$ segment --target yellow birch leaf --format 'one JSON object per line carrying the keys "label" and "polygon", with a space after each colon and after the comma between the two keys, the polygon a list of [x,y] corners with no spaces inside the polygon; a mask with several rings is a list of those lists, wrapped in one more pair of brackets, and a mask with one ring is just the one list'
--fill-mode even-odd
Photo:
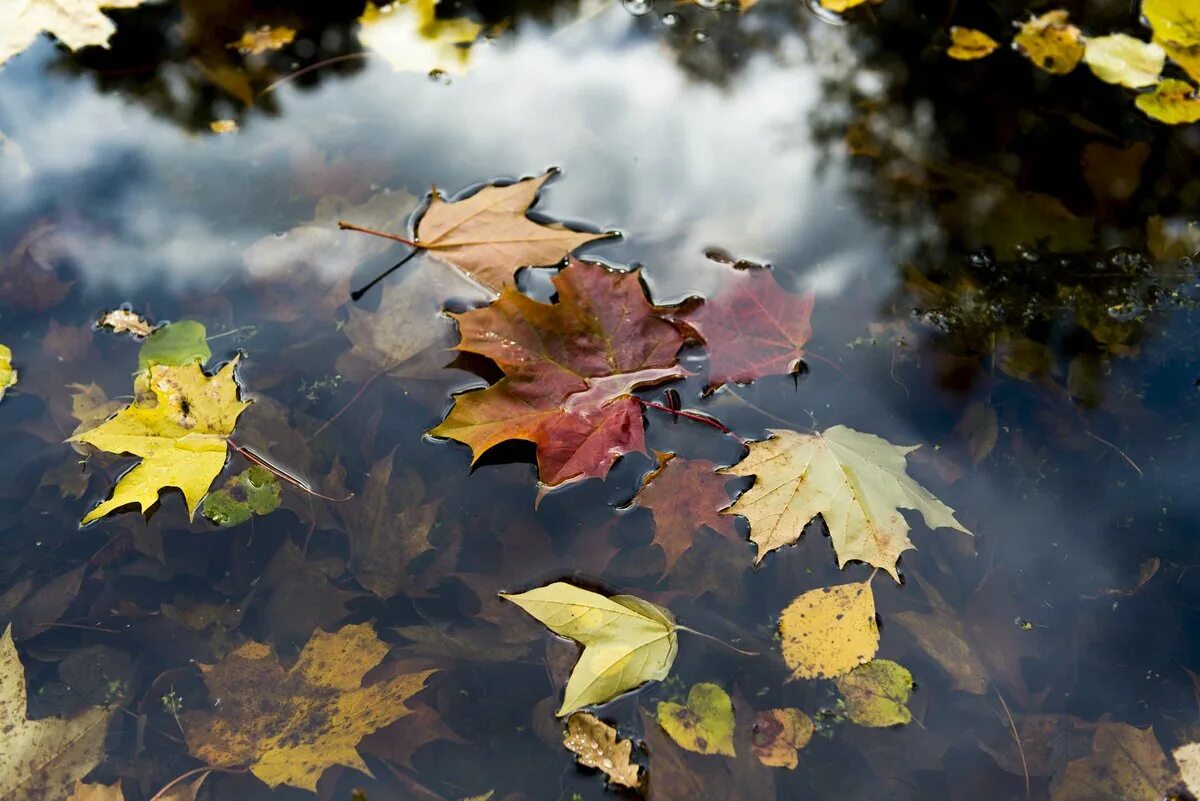
{"label": "yellow birch leaf", "polygon": [[107,47],[110,38],[116,29],[111,19],[101,12],[106,8],[131,8],[140,5],[143,0],[8,0],[3,9],[4,26],[0,31],[0,64],[29,47],[41,32],[49,33],[73,51],[88,46]]}
{"label": "yellow birch leaf", "polygon": [[954,517],[955,512],[906,475],[906,454],[920,446],[896,446],[881,438],[838,425],[816,435],[775,429],[768,440],[750,443],[747,455],[737,464],[719,472],[724,475],[758,477],[754,485],[723,513],[744,515],[750,523],[751,540],[758,544],[757,562],[770,551],[797,540],[806,524],[820,513],[828,528],[840,567],[852,560],[859,560],[888,571],[898,582],[897,561],[902,552],[913,547],[907,535],[909,527],[899,509],[919,510],[930,528],[948,527],[970,534]]}
{"label": "yellow birch leaf", "polygon": [[899,663],[884,659],[875,659],[870,662],[856,668],[836,681],[837,686],[845,702],[849,719],[860,726],[880,728],[906,724],[912,720],[912,714],[906,705],[912,693],[913,683],[911,673]]}
{"label": "yellow birch leaf", "polygon": [[874,596],[868,581],[821,588],[804,593],[795,599],[781,613],[780,624],[783,656],[795,679],[836,678],[873,659],[879,647],[879,632],[875,617]]}
{"label": "yellow birch leaf", "polygon": [[103,755],[105,734],[111,710],[105,707],[89,708],[69,718],[46,718],[31,720],[26,717],[27,698],[24,671],[9,626],[0,637],[0,797],[6,801],[44,801],[67,798],[79,780],[99,763]]}
{"label": "yellow birch leaf", "polygon": [[1053,74],[1066,74],[1072,72],[1085,53],[1083,37],[1079,29],[1069,23],[1069,11],[1060,9],[1048,12],[1023,23],[1014,39],[1014,44],[1020,52],[1038,67]]}
{"label": "yellow birch leaf", "polygon": [[685,749],[699,754],[717,754],[736,756],[733,738],[735,722],[732,702],[728,694],[718,685],[711,683],[699,683],[694,685],[689,692],[686,705],[672,702],[659,702],[656,715],[659,724],[676,743]]}
{"label": "yellow birch leaf", "polygon": [[648,681],[664,679],[668,674],[677,653],[677,629],[674,618],[668,610],[633,596],[623,595],[607,597],[560,581],[519,594],[499,594],[504,598],[516,604],[556,634],[578,641],[584,649],[568,680],[563,701],[556,715],[562,717],[585,706],[604,703]]}
{"label": "yellow birch leaf", "polygon": [[950,29],[952,44],[947,50],[947,55],[952,58],[963,61],[980,59],[986,57],[996,50],[999,45],[997,41],[984,32],[966,27],[955,26]]}
{"label": "yellow birch leaf", "polygon": [[1200,100],[1193,86],[1185,81],[1167,78],[1159,82],[1152,91],[1139,94],[1135,99],[1135,103],[1140,110],[1148,116],[1166,124],[1188,124],[1200,121]]}
{"label": "yellow birch leaf", "polygon": [[1084,58],[1092,72],[1103,81],[1136,89],[1152,85],[1157,82],[1164,66],[1166,54],[1162,47],[1151,42],[1146,42],[1128,35],[1119,33],[1106,36],[1090,38],[1086,41]]}
{"label": "yellow birch leaf", "polygon": [[1090,756],[1069,762],[1050,793],[1051,801],[1096,801],[1100,799],[1119,799],[1123,801],[1159,801],[1166,796],[1175,779],[1166,757],[1151,728],[1141,729],[1122,723],[1102,722],[1096,727]]}
{"label": "yellow birch leaf", "polygon": [[4,345],[0,345],[0,399],[3,399],[6,390],[10,388],[16,384],[18,380],[18,371],[12,368],[12,354],[10,348]]}
{"label": "yellow birch leaf", "polygon": [[563,741],[565,747],[576,754],[576,760],[579,764],[601,770],[612,784],[636,789],[639,785],[639,766],[631,762],[632,741],[618,739],[616,729],[587,712],[576,712],[569,719]]}
{"label": "yellow birch leaf", "polygon": [[369,1],[358,21],[360,25],[359,38],[362,45],[375,51],[397,71],[466,73],[469,57],[469,46],[478,38],[482,26],[466,18],[439,18],[436,12],[437,0],[398,0],[380,7]]}
{"label": "yellow birch leaf", "polygon": [[356,748],[361,738],[410,714],[405,701],[420,691],[433,671],[401,674],[364,686],[363,677],[382,662],[389,650],[368,624],[352,624],[330,633],[317,629],[292,666],[285,670],[269,646],[249,641],[210,666],[202,666],[203,678],[212,698],[221,700],[219,707],[204,711],[188,711],[182,719],[187,745],[194,756],[212,765],[243,764],[272,789],[282,784],[315,791],[319,779],[327,768],[340,764],[371,775]]}
{"label": "yellow birch leaf", "polygon": [[798,766],[798,751],[806,746],[812,737],[815,727],[810,717],[800,709],[782,708],[761,711],[756,714],[751,740],[753,752],[760,763],[766,766],[794,769]]}
{"label": "yellow birch leaf", "polygon": [[1193,47],[1200,46],[1200,6],[1193,0],[1142,0],[1142,15],[1152,27],[1156,39],[1163,42],[1170,42],[1183,47]]}
{"label": "yellow birch leaf", "polygon": [[228,439],[240,414],[249,404],[239,399],[234,372],[237,362],[236,358],[213,376],[206,375],[196,361],[179,367],[152,364],[147,372],[138,375],[154,398],[140,397],[100,424],[71,437],[71,442],[84,442],[111,453],[139,455],[143,461],[119,478],[110,498],[97,506],[82,519],[83,524],[100,518],[125,505],[135,504],[144,512],[156,503],[161,489],[173,486],[183,491],[191,517],[225,463]]}

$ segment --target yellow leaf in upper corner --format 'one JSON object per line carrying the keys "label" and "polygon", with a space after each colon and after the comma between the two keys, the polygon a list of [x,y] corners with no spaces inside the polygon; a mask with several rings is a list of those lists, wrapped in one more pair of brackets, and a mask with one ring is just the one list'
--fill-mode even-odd
{"label": "yellow leaf in upper corner", "polygon": [[1166,124],[1188,124],[1200,121],[1200,97],[1197,97],[1195,88],[1187,82],[1170,78],[1166,78],[1159,82],[1152,91],[1139,94],[1135,99],[1135,103],[1140,110],[1148,116]]}
{"label": "yellow leaf in upper corner", "polygon": [[257,54],[281,49],[293,41],[296,34],[295,30],[285,26],[273,27],[264,25],[253,31],[246,32],[241,38],[227,45],[230,49],[235,49],[243,55]]}
{"label": "yellow leaf in upper corner", "polygon": [[77,780],[73,791],[67,801],[126,801],[119,782],[112,785],[94,784],[85,783],[81,780]]}
{"label": "yellow leaf in upper corner", "polygon": [[810,717],[800,709],[782,708],[757,712],[751,739],[753,752],[761,764],[770,767],[780,767],[794,770],[798,765],[798,751],[808,744],[815,730],[814,724]]}
{"label": "yellow leaf in upper corner", "polygon": [[1142,0],[1142,15],[1151,25],[1156,40],[1173,43],[1185,47],[1193,47],[1200,46],[1200,6],[1193,0]]}
{"label": "yellow leaf in upper corner", "polygon": [[781,612],[780,627],[783,656],[795,679],[836,678],[873,659],[879,647],[879,632],[875,617],[874,596],[868,581],[812,590],[797,597]]}
{"label": "yellow leaf in upper corner", "polygon": [[1082,32],[1069,22],[1069,11],[1059,9],[1051,11],[1023,23],[1014,39],[1014,46],[1041,69],[1054,74],[1066,74],[1072,72],[1085,53]]}
{"label": "yellow leaf in upper corner", "polygon": [[356,747],[362,738],[410,714],[405,702],[423,688],[432,671],[401,674],[364,686],[363,677],[382,662],[389,650],[368,624],[351,624],[331,633],[317,629],[291,668],[284,670],[269,645],[248,641],[214,665],[202,667],[204,681],[212,697],[221,699],[220,706],[210,711],[188,711],[182,718],[188,748],[194,756],[213,765],[243,764],[272,789],[282,784],[315,791],[320,776],[331,766],[342,765],[370,774]]}
{"label": "yellow leaf in upper corner", "polygon": [[860,560],[889,572],[898,582],[897,561],[902,552],[913,547],[907,535],[909,528],[899,509],[919,510],[930,528],[948,527],[970,534],[954,517],[955,512],[906,475],[906,454],[920,446],[898,446],[876,436],[838,425],[814,435],[785,430],[772,430],[770,439],[750,443],[747,455],[737,464],[718,472],[733,476],[757,476],[756,482],[724,513],[744,515],[750,523],[750,537],[758,546],[757,562],[768,552],[797,540],[806,525],[820,513],[827,525],[840,567],[852,560]]}
{"label": "yellow leaf in upper corner", "polygon": [[465,18],[439,19],[436,13],[436,0],[399,0],[379,8],[369,1],[360,19],[359,39],[363,46],[376,52],[397,71],[466,73],[470,46],[478,38],[483,26]]}
{"label": "yellow leaf in upper corner", "polygon": [[1120,799],[1124,801],[1159,801],[1166,796],[1175,779],[1166,757],[1151,728],[1141,729],[1123,723],[1101,722],[1095,730],[1091,755],[1069,762],[1051,792],[1051,801],[1096,801],[1100,799]]}
{"label": "yellow leaf in upper corner", "polygon": [[1132,88],[1142,88],[1156,83],[1164,67],[1166,54],[1162,47],[1125,34],[1115,34],[1087,39],[1085,47],[1085,60],[1092,72],[1103,81]]}
{"label": "yellow leaf in upper corner", "polygon": [[109,39],[115,31],[115,25],[101,10],[108,8],[131,8],[140,5],[144,0],[7,0],[2,13],[4,27],[0,31],[0,64],[29,47],[41,32],[50,33],[70,49],[75,50],[88,46],[107,47]]}
{"label": "yellow leaf in upper corner", "polygon": [[913,689],[913,680],[910,672],[898,663],[884,659],[875,659],[866,664],[856,668],[835,681],[845,702],[849,719],[859,726],[880,728],[906,724],[912,720],[912,713],[906,706]]}
{"label": "yellow leaf in upper corner", "polygon": [[694,685],[689,692],[686,705],[672,702],[660,702],[657,707],[657,719],[660,725],[677,744],[687,750],[702,754],[717,754],[736,756],[733,738],[735,722],[732,702],[729,696],[720,686],[710,683],[699,683]]}
{"label": "yellow leaf in upper corner", "polygon": [[225,463],[228,439],[241,412],[249,405],[238,397],[234,360],[212,376],[206,375],[196,361],[182,366],[150,365],[148,372],[138,374],[137,381],[146,387],[131,404],[97,426],[72,436],[70,442],[85,442],[109,453],[138,455],[144,460],[119,479],[110,498],[91,510],[81,521],[86,524],[126,505],[135,503],[143,512],[157,502],[160,489],[174,486],[183,492],[191,516]]}
{"label": "yellow leaf in upper corner", "polygon": [[11,349],[8,346],[0,345],[0,399],[3,399],[6,390],[10,388],[16,384],[18,380],[18,371],[13,369],[11,361],[12,357]]}
{"label": "yellow leaf in upper corner", "polygon": [[974,60],[984,58],[996,50],[999,45],[997,41],[984,32],[970,28],[955,26],[950,29],[952,44],[947,50],[947,56],[959,60]]}
{"label": "yellow leaf in upper corner", "polygon": [[560,581],[519,594],[500,594],[504,598],[516,604],[555,633],[579,642],[584,649],[568,680],[563,701],[557,715],[562,717],[585,706],[604,703],[646,682],[666,678],[674,661],[678,646],[675,620],[668,610],[633,596],[623,595],[607,597]]}
{"label": "yellow leaf in upper corner", "polygon": [[639,766],[631,761],[632,743],[629,739],[619,740],[616,729],[587,712],[578,712],[570,716],[563,740],[564,746],[574,753],[579,764],[601,770],[612,784],[635,789],[639,786]]}
{"label": "yellow leaf in upper corner", "polygon": [[46,718],[31,720],[26,717],[27,694],[24,671],[9,626],[0,637],[0,729],[3,745],[0,749],[0,797],[6,801],[44,801],[67,798],[79,780],[96,766],[103,756],[104,740],[111,709],[104,707],[89,708],[69,718]]}

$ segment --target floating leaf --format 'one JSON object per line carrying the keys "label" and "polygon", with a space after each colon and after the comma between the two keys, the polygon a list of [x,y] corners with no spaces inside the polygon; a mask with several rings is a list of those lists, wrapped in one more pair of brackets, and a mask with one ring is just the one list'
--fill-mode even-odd
{"label": "floating leaf", "polygon": [[77,780],[73,792],[66,801],[126,801],[119,782],[109,785],[85,783],[81,780]]}
{"label": "floating leaf", "polygon": [[664,575],[670,573],[678,560],[692,545],[697,532],[703,525],[733,541],[742,541],[731,519],[718,513],[730,503],[725,487],[726,480],[715,473],[717,465],[707,460],[678,459],[674,454],[654,451],[659,465],[643,477],[642,484],[631,505],[650,509],[654,519],[654,543],[663,550],[665,557]]}
{"label": "floating leaf", "polygon": [[131,8],[140,5],[143,0],[13,0],[4,8],[5,29],[0,35],[0,64],[29,47],[41,32],[50,33],[71,50],[92,46],[106,47],[116,28],[111,19],[102,13],[102,9]]}
{"label": "floating leaf", "polygon": [[103,328],[108,328],[115,334],[129,333],[136,337],[142,338],[147,337],[153,332],[154,326],[144,317],[129,309],[119,308],[103,313],[97,324]]}
{"label": "floating leaf", "polygon": [[768,268],[752,268],[730,271],[716,297],[683,314],[681,318],[703,338],[709,358],[709,375],[705,391],[712,390],[726,383],[748,383],[767,375],[783,375],[797,372],[804,354],[803,347],[813,335],[810,320],[815,297],[811,292],[799,295],[785,291]]}
{"label": "floating leaf", "polygon": [[912,720],[912,714],[906,705],[912,693],[913,683],[911,673],[900,664],[884,659],[874,659],[866,664],[858,667],[836,680],[836,684],[845,702],[849,719],[858,725],[879,728],[906,724]]}
{"label": "floating leaf", "polygon": [[1152,27],[1156,39],[1185,47],[1193,47],[1200,46],[1200,9],[1193,0],[1143,0],[1141,14]]}
{"label": "floating leaf", "polygon": [[661,680],[668,675],[677,653],[677,636],[674,618],[668,610],[633,596],[619,595],[609,598],[560,581],[518,595],[501,593],[501,597],[516,604],[555,633],[579,642],[584,649],[567,683],[564,698],[557,715],[561,717],[589,705],[604,703],[648,681]]}
{"label": "floating leaf", "polygon": [[432,671],[402,674],[363,687],[363,677],[382,662],[389,649],[367,624],[348,625],[333,633],[317,630],[290,669],[284,670],[269,645],[247,642],[214,665],[201,667],[211,698],[220,700],[220,706],[210,711],[188,711],[182,719],[188,747],[194,756],[212,765],[243,764],[271,788],[284,784],[315,791],[318,780],[328,767],[339,765],[370,773],[355,747],[363,737],[411,713],[405,702],[423,688]]}
{"label": "floating leaf", "polygon": [[875,617],[875,603],[869,580],[862,582],[821,588],[804,593],[792,601],[780,615],[780,631],[784,661],[793,670],[792,679],[836,678],[873,659],[879,645],[879,632]]}
{"label": "floating leaf", "polygon": [[964,61],[984,58],[996,50],[999,45],[997,41],[984,32],[975,29],[957,26],[953,26],[950,30],[952,44],[947,50],[947,55],[955,59]]}
{"label": "floating leaf", "polygon": [[576,761],[585,766],[601,770],[612,784],[635,789],[639,786],[639,766],[631,762],[632,741],[628,740],[619,740],[616,729],[586,712],[576,712],[569,717],[563,739],[564,747],[576,754]]}
{"label": "floating leaf", "polygon": [[1020,52],[1041,69],[1054,74],[1069,74],[1084,56],[1085,48],[1082,34],[1078,28],[1069,23],[1069,11],[1060,9],[1048,12],[1023,23],[1014,39],[1014,44]]}
{"label": "floating leaf", "polygon": [[1095,75],[1106,82],[1133,88],[1142,88],[1156,83],[1163,69],[1166,55],[1162,47],[1153,43],[1148,43],[1128,35],[1119,33],[1111,35],[1087,39],[1085,47],[1085,61]]}
{"label": "floating leaf", "polygon": [[5,392],[16,384],[18,380],[18,371],[12,367],[12,353],[10,348],[5,345],[0,345],[0,399],[3,399]]}
{"label": "floating leaf", "polygon": [[798,764],[798,751],[804,748],[810,741],[815,729],[812,719],[800,709],[782,708],[760,711],[756,715],[752,736],[752,749],[758,760],[765,766],[795,769]]}
{"label": "floating leaf", "polygon": [[1200,743],[1191,743],[1175,748],[1172,754],[1184,784],[1194,798],[1200,791]]}
{"label": "floating leaf", "polygon": [[206,326],[196,321],[184,320],[161,326],[151,332],[143,342],[139,352],[139,370],[145,370],[152,365],[181,366],[195,362],[202,365],[212,356],[207,341]]}
{"label": "floating leaf", "polygon": [[239,125],[237,121],[233,119],[221,119],[210,121],[209,126],[211,131],[216,134],[227,134],[236,133],[239,129]]}
{"label": "floating leaf", "polygon": [[1197,97],[1195,87],[1185,81],[1168,78],[1159,82],[1152,91],[1139,94],[1135,99],[1135,103],[1139,109],[1149,117],[1168,124],[1188,124],[1200,121],[1200,97]]}
{"label": "floating leaf", "polygon": [[1200,43],[1186,46],[1155,36],[1154,42],[1163,48],[1168,58],[1178,64],[1188,75],[1193,81],[1200,81]]}
{"label": "floating leaf", "polygon": [[241,38],[226,45],[232,49],[236,49],[241,55],[252,55],[260,54],[270,51],[280,50],[295,39],[296,33],[294,29],[284,26],[273,27],[264,25],[255,30],[244,33]]}
{"label": "floating leaf", "polygon": [[1097,727],[1092,742],[1092,754],[1088,757],[1071,761],[1052,789],[1050,801],[1095,801],[1099,799],[1120,799],[1124,801],[1159,801],[1166,796],[1175,779],[1166,757],[1151,728],[1141,729],[1122,723],[1102,722]]}
{"label": "floating leaf", "polygon": [[733,737],[735,722],[732,702],[728,694],[718,685],[711,683],[696,683],[689,691],[686,705],[670,702],[660,702],[657,707],[657,721],[675,742],[687,750],[702,754],[736,755]]}
{"label": "floating leaf", "polygon": [[78,781],[99,763],[103,755],[106,726],[112,710],[106,707],[89,708],[71,717],[30,720],[27,716],[27,695],[24,671],[9,626],[0,637],[0,732],[3,736],[3,746],[0,750],[0,797],[7,801],[43,801],[66,798]]}
{"label": "floating leaf", "polygon": [[510,287],[490,306],[454,315],[462,335],[458,350],[482,355],[495,361],[506,376],[488,388],[459,394],[447,418],[429,433],[470,445],[474,462],[493,446],[509,440],[523,440],[536,444],[540,483],[546,488],[589,477],[604,477],[620,455],[644,451],[644,428],[640,403],[629,394],[635,388],[685,376],[676,359],[683,341],[679,332],[646,297],[638,272],[614,272],[598,265],[575,260],[554,278],[559,302],[543,305]]}
{"label": "floating leaf", "polygon": [[232,477],[220,488],[207,495],[203,501],[202,515],[219,526],[234,526],[248,521],[253,516],[262,516],[274,511],[281,505],[281,487],[275,475],[260,466],[253,465],[241,473]]}
{"label": "floating leaf", "polygon": [[86,443],[108,452],[142,457],[143,461],[120,477],[110,498],[97,506],[83,518],[82,523],[91,522],[125,505],[135,504],[144,512],[157,502],[160,489],[177,486],[183,493],[191,516],[225,463],[228,439],[240,414],[249,404],[239,399],[233,360],[213,376],[206,375],[195,361],[181,367],[154,365],[138,378],[148,390],[114,416],[95,427],[74,435],[69,441]]}
{"label": "floating leaf", "polygon": [[[868,2],[868,0],[820,0],[821,7],[837,13],[841,13]],[[869,0],[876,5],[883,0]]]}
{"label": "floating leaf", "polygon": [[397,71],[465,73],[469,57],[469,47],[478,37],[482,26],[464,17],[442,18],[437,15],[437,0],[398,0],[380,7],[369,1],[358,21],[360,25],[359,40],[363,46],[375,51]]}
{"label": "floating leaf", "polygon": [[907,475],[905,455],[920,446],[896,446],[881,438],[838,425],[816,435],[773,429],[769,440],[750,443],[748,453],[740,463],[720,471],[722,475],[757,476],[756,482],[725,513],[740,514],[749,520],[752,540],[759,546],[757,562],[768,552],[797,540],[807,523],[821,513],[828,529],[840,566],[857,559],[888,571],[898,582],[897,561],[902,552],[913,547],[907,536],[909,528],[899,509],[919,510],[930,528],[949,527],[969,534],[954,517],[953,511]]}

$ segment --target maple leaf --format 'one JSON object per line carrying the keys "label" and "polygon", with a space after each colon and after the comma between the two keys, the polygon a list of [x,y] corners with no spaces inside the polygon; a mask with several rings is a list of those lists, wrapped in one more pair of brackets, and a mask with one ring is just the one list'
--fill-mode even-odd
{"label": "maple leaf", "polygon": [[649,509],[654,517],[654,543],[662,549],[666,559],[663,575],[670,573],[678,560],[692,546],[695,533],[704,525],[732,541],[742,541],[730,517],[718,513],[730,504],[725,487],[726,479],[716,474],[717,465],[711,461],[679,459],[674,454],[654,451],[659,465],[643,477],[642,485],[630,505]]}
{"label": "maple leaf", "polygon": [[106,8],[131,8],[140,5],[143,0],[15,0],[4,9],[5,29],[0,35],[0,64],[27,48],[42,31],[52,34],[63,44],[73,50],[88,46],[108,47],[108,40],[115,31],[115,24],[100,10]]}
{"label": "maple leaf", "polygon": [[540,481],[544,489],[587,477],[604,477],[620,455],[645,451],[641,405],[629,393],[635,388],[686,376],[676,359],[683,340],[678,330],[647,299],[638,272],[616,272],[592,263],[574,261],[554,278],[559,302],[544,305],[510,287],[490,306],[454,315],[462,337],[457,349],[491,358],[506,376],[491,386],[458,395],[448,417],[429,433],[470,445],[474,461],[494,446],[511,439],[535,443]]}
{"label": "maple leaf", "polygon": [[1101,722],[1094,732],[1091,756],[1069,762],[1050,793],[1050,801],[1093,801],[1097,799],[1120,799],[1124,801],[1157,801],[1167,796],[1176,778],[1152,728],[1142,729],[1123,723]]}
{"label": "maple leaf", "polygon": [[579,764],[601,770],[612,784],[636,789],[639,785],[639,766],[631,761],[632,741],[618,739],[616,729],[588,713],[578,712],[570,716],[563,740],[564,746],[577,755],[576,759]]}
{"label": "maple leaf", "polygon": [[239,399],[235,372],[237,358],[212,376],[205,375],[197,361],[181,366],[152,365],[135,379],[136,400],[99,425],[72,436],[70,441],[87,443],[110,453],[140,455],[143,461],[120,477],[110,498],[94,508],[81,521],[86,524],[128,504],[136,504],[144,512],[156,503],[161,489],[174,486],[183,491],[191,517],[224,465],[227,452],[227,441],[240,414],[250,404]]}
{"label": "maple leaf", "polygon": [[368,624],[353,624],[332,633],[317,630],[289,669],[284,670],[269,645],[248,641],[214,665],[201,667],[211,697],[222,701],[214,711],[188,711],[182,719],[188,747],[196,757],[211,764],[247,764],[254,775],[273,788],[283,784],[315,791],[318,780],[328,767],[342,765],[371,774],[355,748],[363,737],[411,713],[405,702],[423,688],[432,671],[403,674],[363,687],[362,678],[382,661],[389,650]]}
{"label": "maple leaf", "polygon": [[3,736],[3,746],[0,750],[0,797],[7,801],[42,801],[65,798],[72,792],[77,781],[94,768],[102,758],[106,726],[112,710],[106,707],[94,707],[68,718],[28,719],[26,712],[27,697],[24,670],[13,640],[11,627],[7,627],[0,639],[0,732]]}
{"label": "maple leaf", "polygon": [[920,446],[896,446],[881,438],[838,425],[814,435],[785,430],[772,430],[769,440],[749,443],[749,451],[740,463],[720,471],[723,476],[757,476],[756,482],[724,513],[744,515],[750,522],[752,541],[759,545],[758,562],[770,551],[796,540],[810,520],[821,514],[827,526],[840,566],[857,559],[888,571],[898,582],[897,561],[902,552],[913,547],[907,536],[909,526],[898,510],[902,508],[920,511],[930,528],[948,527],[970,534],[955,518],[953,511],[907,475],[905,455]]}
{"label": "maple leaf", "polygon": [[769,269],[757,267],[737,270],[727,276],[716,297],[679,315],[704,341],[709,357],[709,375],[705,390],[709,392],[726,383],[749,383],[762,376],[795,373],[804,354],[803,347],[810,339],[812,332],[810,320],[815,296],[810,292],[799,296],[783,289]]}
{"label": "maple leaf", "polygon": [[563,701],[557,715],[561,717],[589,705],[604,703],[648,681],[664,679],[668,674],[677,653],[677,629],[674,618],[668,610],[630,595],[604,596],[561,581],[519,594],[499,594],[503,598],[516,604],[555,633],[579,642],[584,649],[568,680]]}

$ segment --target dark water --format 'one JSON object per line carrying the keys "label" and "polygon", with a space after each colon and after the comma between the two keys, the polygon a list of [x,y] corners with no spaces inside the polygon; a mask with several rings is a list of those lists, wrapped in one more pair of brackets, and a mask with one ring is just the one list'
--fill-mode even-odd
{"label": "dark water", "polygon": [[[1010,747],[1002,697],[1016,717],[1052,712],[1153,726],[1164,746],[1190,741],[1197,711],[1188,670],[1200,670],[1197,439],[1200,368],[1192,306],[1198,285],[1185,226],[1198,218],[1198,130],[1153,125],[1133,108],[1127,92],[1084,73],[1052,79],[1006,51],[978,63],[950,63],[941,52],[950,22],[1002,33],[1026,4],[996,2],[964,10],[891,0],[840,27],[794,3],[763,0],[745,14],[663,3],[648,15],[615,3],[534,3],[458,9],[494,31],[471,49],[465,75],[395,70],[380,57],[342,59],[260,92],[300,68],[359,51],[355,8],[182,1],[117,13],[113,49],[68,53],[45,38],[0,70],[0,304],[0,341],[11,346],[22,381],[0,406],[0,588],[66,586],[50,607],[12,611],[35,715],[63,713],[96,702],[76,676],[82,648],[124,695],[96,779],[123,778],[127,799],[143,799],[197,764],[161,698],[175,691],[187,711],[211,704],[196,670],[247,638],[269,643],[288,659],[316,629],[369,620],[400,659],[440,669],[416,700],[430,741],[412,731],[363,750],[376,778],[334,768],[321,784],[322,798],[448,798],[599,799],[609,791],[557,744],[552,703],[573,654],[513,608],[496,613],[494,594],[562,579],[660,600],[689,625],[772,655],[750,660],[695,638],[684,639],[671,678],[603,708],[625,735],[642,736],[639,713],[703,680],[724,685],[741,709],[797,706],[813,715],[837,700],[826,683],[789,682],[771,637],[780,610],[801,591],[867,576],[861,565],[840,574],[820,526],[752,568],[753,549],[704,532],[667,579],[645,510],[621,511],[653,460],[626,456],[607,478],[552,493],[535,510],[536,474],[526,450],[500,449],[471,471],[466,448],[422,437],[446,413],[451,393],[484,380],[452,367],[419,379],[385,377],[368,387],[340,375],[350,291],[393,263],[404,248],[364,255],[352,233],[331,235],[325,248],[254,261],[246,249],[311,219],[322,197],[359,205],[384,188],[413,195],[391,230],[434,184],[451,192],[560,167],[536,211],[595,230],[620,229],[625,237],[584,251],[615,266],[639,264],[657,302],[713,291],[723,268],[704,257],[709,247],[771,263],[784,287],[817,292],[808,372],[701,397],[702,374],[679,387],[687,406],[710,412],[749,439],[777,427],[846,425],[921,448],[911,472],[957,511],[976,538],[915,526],[900,586],[875,579],[882,633],[881,654],[912,669],[916,724],[882,731],[828,721],[792,771],[757,769],[751,756],[694,760],[714,798],[1023,798],[1026,784],[984,750]],[[126,462],[98,456],[80,479],[67,384],[98,384],[111,398],[129,394],[137,343],[91,329],[98,312],[125,303],[157,320],[197,319],[208,327],[215,363],[243,352],[242,382],[254,402],[237,436],[322,488],[340,464],[350,489],[361,492],[373,467],[395,453],[393,511],[436,500],[435,551],[410,564],[411,588],[384,600],[363,589],[346,565],[356,532],[331,505],[286,488],[281,511],[220,530],[168,495],[146,524],[133,512],[78,530],[76,521],[107,493]],[[940,594],[968,628],[990,674],[986,694],[962,692],[891,616],[931,605],[916,577]],[[648,445],[729,465],[742,449],[708,428],[649,417]],[[224,44],[264,22],[299,28],[296,44],[245,60]],[[1136,16],[1124,2],[1067,3],[1091,31],[1137,30]],[[210,778],[210,798],[306,798],[235,775]],[[471,646],[453,654],[414,645],[394,630],[403,625],[451,633]],[[971,420],[995,414],[996,446],[973,460]],[[164,608],[220,608],[218,623],[188,626]],[[1135,585],[1140,564],[1155,557],[1162,567],[1135,595],[1105,594]],[[417,260],[386,281],[425,281],[437,265]],[[552,291],[543,270],[523,282],[539,298]],[[236,118],[240,131],[216,136],[209,122]],[[1051,776],[1033,776],[1031,797],[1045,797]],[[454,309],[477,302],[455,291]]]}

